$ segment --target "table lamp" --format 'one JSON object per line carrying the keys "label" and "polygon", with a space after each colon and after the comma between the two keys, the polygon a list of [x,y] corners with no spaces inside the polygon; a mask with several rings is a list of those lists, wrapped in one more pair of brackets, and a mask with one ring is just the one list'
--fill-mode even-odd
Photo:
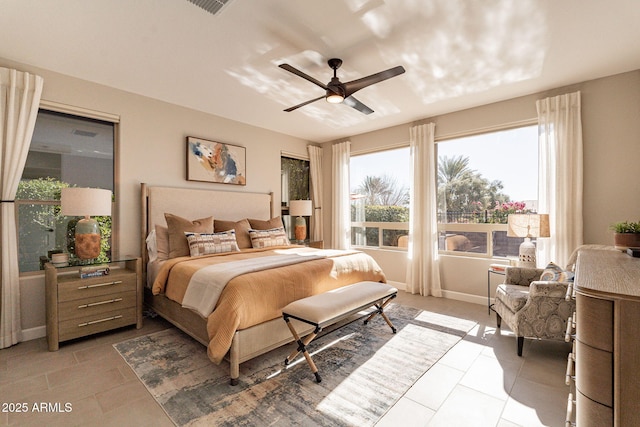
{"label": "table lamp", "polygon": [[312,204],[311,200],[291,200],[289,206],[289,212],[290,216],[296,216],[294,231],[295,237],[298,243],[302,244],[306,238],[307,232],[306,220],[302,217],[307,216],[311,216],[312,212]]}
{"label": "table lamp", "polygon": [[546,237],[550,237],[549,218],[549,214],[510,214],[508,217],[508,227],[507,236],[512,237],[524,237],[524,242],[520,245],[519,252],[519,261],[518,266],[536,268],[536,249],[535,245],[531,240],[532,237],[541,238]]}
{"label": "table lamp", "polygon": [[61,213],[65,216],[83,216],[84,218],[79,220],[75,227],[75,253],[76,257],[82,260],[94,259],[98,257],[100,253],[100,230],[98,222],[94,219],[90,218],[92,216],[107,216],[111,215],[112,194],[110,190],[93,188],[63,188],[61,191]]}

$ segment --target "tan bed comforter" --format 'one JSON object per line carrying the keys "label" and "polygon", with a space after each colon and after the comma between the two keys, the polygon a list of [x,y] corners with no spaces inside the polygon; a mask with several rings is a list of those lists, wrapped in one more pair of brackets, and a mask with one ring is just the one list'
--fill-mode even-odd
{"label": "tan bed comforter", "polygon": [[[360,281],[386,281],[384,274],[379,266],[369,255],[355,251],[327,251],[328,257],[305,262],[241,275],[231,280],[222,292],[215,309],[207,319],[207,327],[209,338],[208,355],[213,362],[220,363],[230,347],[235,332],[281,316],[281,309],[292,301]],[[216,263],[274,255],[280,250],[291,247],[279,247],[263,249],[247,249],[240,252],[212,255],[194,258],[182,257],[167,260],[160,270],[153,285],[154,295],[162,294],[181,304],[190,277],[200,268]]]}

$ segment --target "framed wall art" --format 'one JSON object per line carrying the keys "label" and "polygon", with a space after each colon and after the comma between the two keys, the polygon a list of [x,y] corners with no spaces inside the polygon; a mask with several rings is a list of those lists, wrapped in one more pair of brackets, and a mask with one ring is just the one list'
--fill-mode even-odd
{"label": "framed wall art", "polygon": [[187,137],[187,180],[240,185],[246,185],[246,147],[211,141],[194,137]]}

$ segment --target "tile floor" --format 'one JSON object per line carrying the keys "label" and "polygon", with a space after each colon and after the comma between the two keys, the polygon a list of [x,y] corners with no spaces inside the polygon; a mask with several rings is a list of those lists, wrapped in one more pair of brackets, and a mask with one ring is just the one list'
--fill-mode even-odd
{"label": "tile floor", "polygon": [[[522,358],[517,357],[515,339],[507,329],[501,333],[495,332],[495,314],[488,316],[486,306],[445,299],[415,296],[401,292],[396,302],[443,314],[474,320],[479,324],[430,369],[388,412],[379,422],[378,426],[529,426],[564,426],[568,388],[563,382],[569,344],[526,340]],[[45,338],[22,343],[0,352],[0,425],[23,426],[121,426],[128,425],[161,427],[174,425],[113,348],[111,344],[169,327],[162,319],[146,319],[142,330],[127,329],[62,345],[58,352],[48,352]],[[15,412],[22,407],[13,405],[20,402],[28,402],[26,413]],[[33,404],[47,403],[42,412],[34,412]],[[64,412],[67,401],[72,405],[70,412]]]}

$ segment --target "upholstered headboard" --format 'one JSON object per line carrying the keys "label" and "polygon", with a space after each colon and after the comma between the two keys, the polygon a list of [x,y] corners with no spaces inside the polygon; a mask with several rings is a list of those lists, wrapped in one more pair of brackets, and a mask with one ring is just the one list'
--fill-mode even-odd
{"label": "upholstered headboard", "polygon": [[146,273],[146,264],[148,260],[146,241],[148,234],[156,224],[166,226],[164,213],[171,213],[189,219],[194,219],[212,216],[216,219],[236,221],[246,218],[261,219],[269,219],[274,216],[273,193],[259,193],[196,189],[156,186],[151,186],[142,182],[141,187],[142,218],[141,231],[141,244],[143,263],[143,269]]}

